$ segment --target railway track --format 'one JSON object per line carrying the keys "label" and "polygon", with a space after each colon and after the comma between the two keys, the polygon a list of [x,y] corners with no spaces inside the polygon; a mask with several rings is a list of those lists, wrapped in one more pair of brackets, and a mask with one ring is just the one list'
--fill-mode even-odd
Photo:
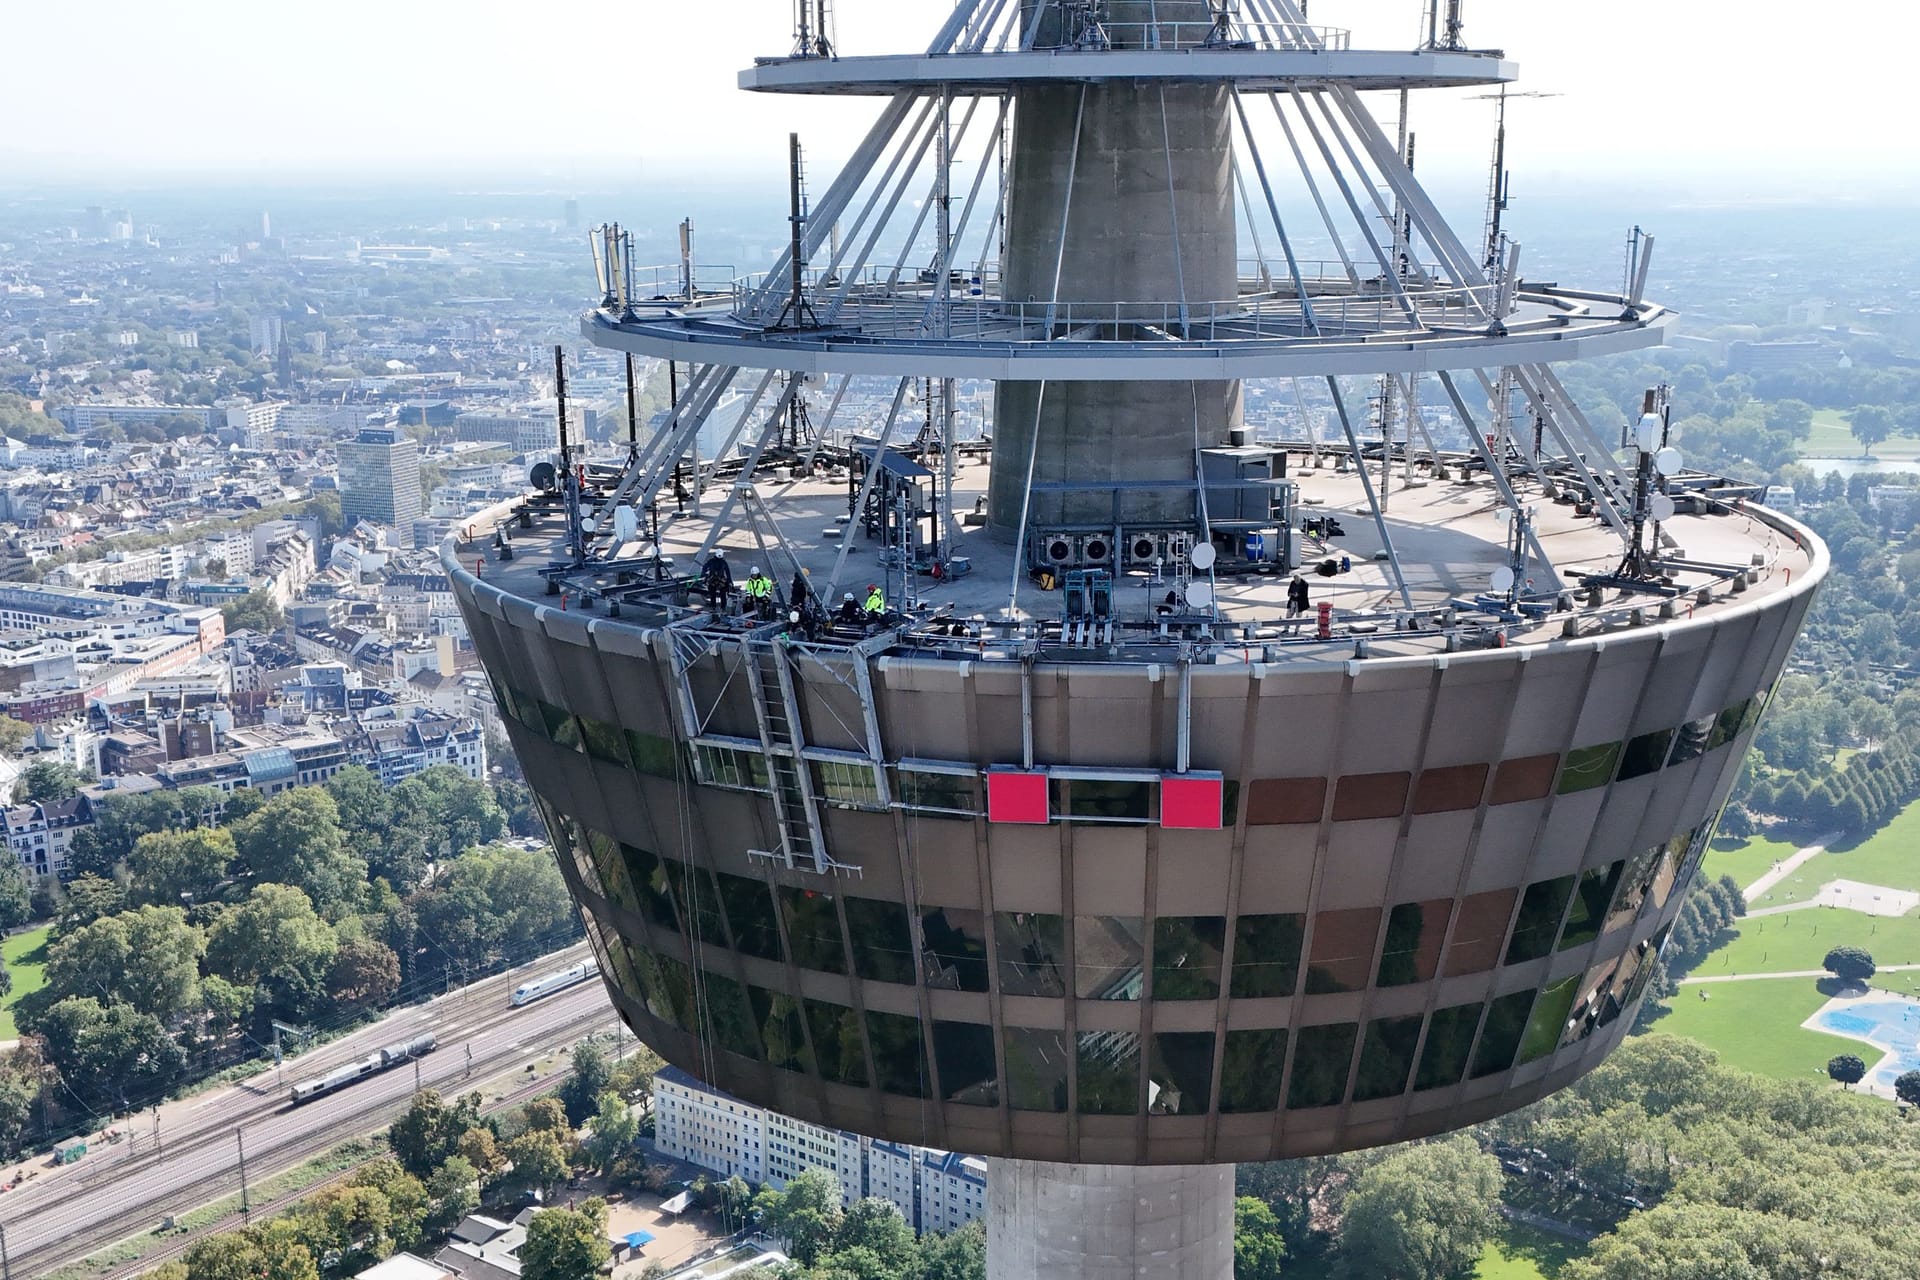
{"label": "railway track", "polygon": [[[512,975],[494,991],[486,984],[474,989],[471,1002],[454,995],[417,1011],[417,1030],[433,1030],[441,1044],[432,1054],[296,1108],[280,1086],[243,1086],[214,1095],[198,1105],[212,1112],[187,1134],[144,1151],[111,1149],[105,1161],[9,1194],[4,1204],[11,1268],[15,1275],[41,1275],[128,1235],[144,1216],[157,1223],[164,1215],[207,1203],[238,1189],[240,1141],[244,1138],[249,1182],[273,1176],[349,1137],[381,1127],[404,1110],[417,1086],[455,1090],[495,1078],[535,1052],[565,1043],[611,1023],[611,1009],[599,984],[586,984],[519,1008],[506,1005]],[[400,1026],[392,1018],[300,1062],[300,1079],[403,1035]],[[232,1094],[242,1097],[238,1109],[223,1105]],[[549,1075],[532,1088],[548,1088],[556,1077]]]}

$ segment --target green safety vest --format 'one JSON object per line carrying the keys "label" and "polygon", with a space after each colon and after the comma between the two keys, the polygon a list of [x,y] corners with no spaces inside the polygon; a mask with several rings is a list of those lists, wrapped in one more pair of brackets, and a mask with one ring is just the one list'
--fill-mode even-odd
{"label": "green safety vest", "polygon": [[885,600],[882,592],[876,591],[868,596],[864,606],[867,613],[883,613],[885,609]]}
{"label": "green safety vest", "polygon": [[771,595],[772,583],[770,579],[763,577],[749,577],[746,589],[749,597],[762,598]]}

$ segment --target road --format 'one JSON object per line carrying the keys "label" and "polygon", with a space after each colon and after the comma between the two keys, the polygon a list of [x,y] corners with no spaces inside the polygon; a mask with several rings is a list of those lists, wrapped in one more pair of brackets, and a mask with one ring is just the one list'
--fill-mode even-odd
{"label": "road", "polygon": [[1830,844],[1838,840],[1845,833],[1837,831],[1824,834],[1814,843],[1798,849],[1794,854],[1778,863],[1771,869],[1742,889],[1742,896],[1750,904],[1813,858],[1825,852]]}
{"label": "road", "polygon": [[[1823,978],[1835,976],[1829,970],[1821,969],[1690,977],[1680,979],[1676,985],[1683,986],[1790,978]],[[1876,970],[1876,974],[1920,971],[1920,964],[1880,965]]]}
{"label": "road", "polygon": [[[162,1108],[158,1152],[150,1131],[137,1140],[98,1149],[74,1166],[52,1171],[39,1159],[40,1176],[0,1198],[11,1271],[17,1276],[44,1274],[94,1248],[150,1228],[168,1214],[182,1212],[239,1190],[240,1141],[244,1141],[248,1181],[259,1182],[346,1138],[379,1128],[404,1110],[416,1087],[416,1071],[403,1066],[293,1109],[273,1073]],[[439,1041],[436,1051],[416,1061],[418,1085],[449,1093],[480,1083],[592,1030],[616,1025],[611,1005],[599,981],[582,984],[517,1009],[507,1003],[510,990],[532,973],[560,968],[578,958],[570,951],[394,1014],[374,1025],[285,1064],[285,1085],[317,1075],[387,1044],[431,1031]],[[150,1123],[144,1114],[132,1123],[137,1132]]]}

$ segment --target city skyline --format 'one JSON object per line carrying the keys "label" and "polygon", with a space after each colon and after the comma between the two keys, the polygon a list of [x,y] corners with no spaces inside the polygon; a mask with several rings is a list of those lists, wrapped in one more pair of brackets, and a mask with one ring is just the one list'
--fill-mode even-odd
{"label": "city skyline", "polygon": [[[120,91],[76,95],[61,87],[73,64],[60,56],[21,59],[12,72],[23,101],[61,104],[0,145],[14,187],[81,181],[234,178],[548,177],[571,183],[686,182],[783,170],[784,130],[800,128],[823,176],[838,164],[876,109],[871,101],[790,103],[726,88],[754,55],[785,53],[791,19],[788,0],[753,0],[737,7],[723,38],[713,38],[706,9],[627,16],[612,47],[636,49],[604,70],[588,57],[605,43],[584,38],[607,14],[569,0],[533,12],[511,5],[386,7],[346,0],[326,24],[300,24],[225,0],[208,0],[159,29],[123,0],[85,9],[38,8],[9,15],[21,50],[85,49],[91,81]],[[1682,197],[1697,183],[1733,200],[1817,195],[1842,200],[1916,193],[1914,165],[1888,164],[1888,148],[1871,126],[1840,129],[1806,70],[1800,10],[1782,2],[1746,5],[1737,24],[1716,8],[1635,0],[1600,8],[1478,0],[1465,6],[1467,44],[1504,48],[1522,67],[1519,91],[1560,95],[1518,103],[1510,120],[1514,168],[1542,189],[1573,178],[1656,181]],[[1893,111],[1900,95],[1895,59],[1920,36],[1920,10],[1838,0],[1820,30],[1862,36],[1848,51],[1848,115],[1866,123]],[[1422,157],[1435,181],[1469,178],[1484,165],[1493,107],[1465,89],[1418,97],[1412,123],[1431,142]],[[839,45],[848,55],[916,46],[946,0],[839,0]],[[1417,35],[1419,7],[1324,0],[1312,8],[1314,21],[1352,28],[1356,45],[1408,47]],[[160,133],[131,124],[130,103],[162,104],[175,123]],[[628,129],[581,128],[581,121],[621,112],[634,121]],[[220,76],[181,74],[196,62],[225,68]],[[237,112],[241,100],[274,108]]]}

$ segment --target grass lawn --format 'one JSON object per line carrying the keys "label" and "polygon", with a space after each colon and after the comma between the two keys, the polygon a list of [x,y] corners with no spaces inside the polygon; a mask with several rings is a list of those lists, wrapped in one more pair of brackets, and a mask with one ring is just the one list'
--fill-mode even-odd
{"label": "grass lawn", "polygon": [[1585,1255],[1586,1247],[1578,1242],[1509,1221],[1503,1223],[1495,1240],[1489,1243],[1473,1274],[1476,1280],[1554,1280],[1566,1262]]}
{"label": "grass lawn", "polygon": [[1732,939],[1711,953],[1690,976],[1700,977],[1818,970],[1828,950],[1839,944],[1864,946],[1879,965],[1920,964],[1920,913],[1887,919],[1834,908],[1815,907],[1771,916],[1742,919],[1734,929]]}
{"label": "grass lawn", "polygon": [[44,985],[45,944],[51,926],[43,926],[7,938],[0,946],[0,951],[12,980],[10,993],[0,1003],[0,1041],[16,1039],[18,1033],[12,1018],[11,1007],[19,999]]}
{"label": "grass lawn", "polygon": [[[1911,891],[1920,891],[1920,801],[1909,805],[1888,824],[1863,840],[1847,841],[1808,862],[1768,892],[1766,903],[1753,902],[1750,906],[1812,900],[1821,885],[1836,879],[1846,879]],[[1715,866],[1711,852],[1707,864],[1710,870]]]}
{"label": "grass lawn", "polygon": [[1816,1073],[1823,1075],[1826,1062],[1838,1053],[1861,1051],[1859,1042],[1802,1029],[1799,1024],[1825,1003],[1828,997],[1816,988],[1816,978],[1789,978],[1681,987],[1671,1002],[1671,1011],[1653,1022],[1653,1031],[1689,1037],[1715,1050],[1727,1066],[1781,1079],[1804,1078]]}
{"label": "grass lawn", "polygon": [[1798,849],[1794,843],[1761,835],[1743,839],[1724,837],[1715,840],[1708,852],[1704,867],[1706,875],[1712,880],[1729,873],[1743,889],[1771,870],[1774,863],[1790,858]]}
{"label": "grass lawn", "polygon": [[[1862,455],[1860,444],[1852,435],[1845,417],[1845,411],[1825,409],[1814,411],[1812,430],[1809,438],[1801,444],[1799,452],[1802,457],[1856,458]],[[1875,458],[1897,459],[1920,456],[1920,440],[1906,437],[1892,437],[1874,448]]]}

